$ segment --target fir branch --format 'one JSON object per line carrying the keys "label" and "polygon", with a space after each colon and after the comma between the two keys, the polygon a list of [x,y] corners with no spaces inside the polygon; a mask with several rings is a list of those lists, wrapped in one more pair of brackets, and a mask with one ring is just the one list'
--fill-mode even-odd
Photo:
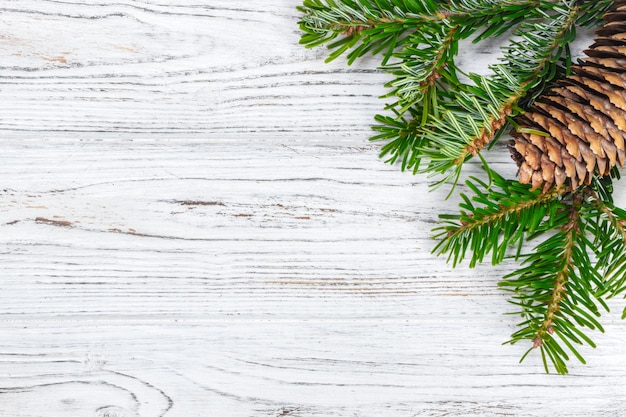
{"label": "fir branch", "polygon": [[437,119],[431,119],[431,123],[424,127],[425,146],[419,150],[423,158],[429,159],[429,165],[422,171],[440,174],[444,176],[439,183],[447,182],[459,177],[461,173],[462,165],[468,160],[479,153],[488,143],[493,142],[502,132],[508,118],[513,112],[510,103],[494,103],[489,96],[494,96],[493,89],[488,85],[493,83],[485,79],[484,87],[486,92],[484,96],[473,95],[465,92],[458,93],[455,107],[446,110],[442,109],[442,116]]}
{"label": "fir branch", "polygon": [[612,205],[613,204],[608,204],[599,200],[595,200],[594,202],[597,208],[605,215],[607,219],[609,224],[614,228],[614,232],[618,235],[619,239],[626,245],[626,211],[618,208]]}
{"label": "fir branch", "polygon": [[584,360],[574,346],[585,344],[595,347],[593,342],[579,327],[604,330],[596,318],[600,316],[598,304],[607,307],[600,298],[602,293],[603,281],[600,271],[596,268],[588,254],[592,245],[586,236],[587,220],[584,213],[590,204],[584,200],[584,190],[578,192],[572,196],[567,213],[567,222],[553,235],[536,247],[533,253],[525,255],[524,266],[505,277],[500,285],[514,294],[511,302],[521,308],[520,314],[525,320],[520,324],[521,329],[514,333],[508,343],[513,344],[523,340],[531,341],[532,346],[522,359],[533,349],[540,349],[546,372],[549,372],[549,361],[558,372],[563,374],[568,372],[566,362],[569,358],[568,350],[584,364]]}
{"label": "fir branch", "polygon": [[467,252],[471,250],[470,267],[473,267],[488,255],[492,254],[492,264],[501,263],[505,258],[510,247],[517,246],[519,251],[528,236],[535,236],[564,223],[565,219],[562,214],[564,210],[560,192],[556,190],[542,194],[514,181],[506,180],[492,171],[493,184],[488,185],[476,178],[469,179],[466,184],[474,193],[473,197],[462,194],[461,213],[457,215],[439,215],[444,224],[433,230],[436,238],[441,239],[432,252],[439,254],[448,254],[448,260],[455,266],[465,258]]}
{"label": "fir branch", "polygon": [[488,36],[498,36],[523,20],[544,16],[543,9],[547,7],[553,7],[552,3],[530,0],[513,1],[491,0],[467,0],[460,2],[451,2],[445,6],[447,13],[439,13],[446,18],[413,34],[401,51],[394,56],[400,61],[383,69],[397,77],[385,86],[395,89],[390,95],[399,96],[399,102],[391,105],[400,107],[400,112],[420,101],[425,90],[434,85],[435,80],[442,78],[444,69],[449,69],[445,75],[448,82],[452,81],[451,86],[461,87],[455,73],[454,57],[457,53],[459,41],[473,35],[475,31],[486,26],[485,32],[473,40],[476,42]]}
{"label": "fir branch", "polygon": [[597,261],[596,267],[604,277],[603,286],[598,290],[610,297],[626,291],[626,211],[617,207],[610,201],[604,201],[596,192],[589,190],[589,204],[585,211],[589,231],[594,237],[592,248]]}
{"label": "fir branch", "polygon": [[537,348],[543,346],[547,334],[554,335],[554,322],[556,314],[560,311],[562,302],[565,298],[567,293],[567,285],[572,273],[573,263],[573,254],[577,236],[580,232],[578,217],[578,208],[573,205],[570,209],[570,217],[569,221],[563,229],[565,246],[560,254],[562,267],[556,272],[545,315],[533,339],[533,348]]}
{"label": "fir branch", "polygon": [[[389,0],[304,0],[303,5],[297,8],[303,15],[299,23],[303,33],[300,43],[310,48],[328,43],[330,49],[334,49],[327,61],[333,60],[348,50],[353,49],[348,56],[348,63],[370,51],[375,54],[387,49],[382,65],[388,61],[394,51],[406,42],[402,35],[427,31],[426,26],[434,27],[447,24],[462,27],[457,39],[465,39],[486,26],[482,38],[502,34],[521,21],[537,14],[539,10],[550,7],[552,3],[548,1],[534,0],[467,0],[446,4],[433,0],[411,0],[407,1]],[[345,37],[334,43],[329,43],[341,35]]]}
{"label": "fir branch", "polygon": [[[547,373],[551,364],[558,373],[567,373],[568,352],[585,363],[575,346],[585,344],[595,347],[593,342],[579,327],[603,330],[597,319],[600,315],[598,305],[608,308],[602,298],[613,296],[626,291],[626,211],[615,207],[610,200],[610,194],[605,194],[603,199],[591,188],[580,188],[573,194],[560,189],[552,189],[548,192],[531,191],[527,186],[503,178],[490,170],[493,183],[489,185],[475,178],[468,180],[467,185],[474,193],[472,197],[462,194],[461,212],[457,215],[440,215],[443,225],[434,230],[439,241],[433,252],[447,254],[454,267],[470,253],[470,268],[490,254],[492,263],[497,264],[506,259],[510,248],[518,247],[514,258],[523,258],[522,267],[503,278],[500,285],[514,294],[511,302],[521,308],[519,312],[524,319],[508,343],[512,344],[524,340],[530,341],[532,346],[522,359],[532,350],[539,348]],[[526,243],[548,232],[551,236],[540,244],[529,254],[520,254]]]}
{"label": "fir branch", "polygon": [[403,170],[411,168],[415,170],[420,166],[421,161],[421,157],[420,153],[411,151],[422,147],[424,136],[418,128],[425,113],[423,107],[414,106],[416,107],[409,108],[405,114],[400,114],[392,108],[391,110],[395,113],[395,117],[391,116],[376,115],[375,119],[379,124],[371,128],[379,133],[369,139],[372,141],[383,141],[388,142],[381,147],[380,156],[384,157],[389,154],[391,156],[384,162],[395,163],[401,156],[401,169]]}
{"label": "fir branch", "polygon": [[[325,44],[333,51],[326,61],[331,61],[352,48],[347,58],[349,64],[369,52],[376,54],[386,50],[383,63],[387,62],[393,53],[405,43],[404,35],[418,31],[426,24],[433,22],[437,23],[446,19],[446,11],[439,9],[437,2],[433,0],[413,1],[404,2],[404,8],[399,7],[398,2],[391,0],[306,0],[297,9],[303,14],[299,24],[303,34],[299,42],[309,48]],[[344,36],[336,42],[330,42],[341,36]]]}
{"label": "fir branch", "polygon": [[[551,9],[556,13],[551,20],[539,22],[527,21],[515,32],[522,40],[512,41],[505,51],[503,62],[490,66],[493,74],[489,76],[469,74],[475,85],[458,94],[459,99],[457,108],[442,110],[443,117],[433,120],[427,128],[434,133],[430,136],[426,135],[427,147],[420,151],[433,161],[425,170],[446,175],[444,181],[459,177],[461,165],[479,152],[488,144],[498,137],[511,115],[519,113],[518,103],[533,89],[540,91],[537,87],[550,81],[557,73],[556,69],[565,47],[572,39],[575,23],[580,11],[580,6],[566,7],[555,7]],[[454,135],[450,135],[450,125],[454,126]]]}
{"label": "fir branch", "polygon": [[[309,48],[326,43],[331,51],[328,61],[346,53],[348,65],[366,53],[383,53],[383,70],[395,77],[386,86],[392,90],[386,97],[396,98],[387,108],[392,115],[377,115],[374,140],[386,141],[380,152],[391,162],[401,161],[402,169],[441,175],[442,182],[459,179],[463,163],[495,143],[513,117],[518,115],[557,77],[567,73],[572,60],[567,44],[575,37],[575,25],[595,26],[614,1],[536,0],[363,0],[304,0],[300,25],[304,33],[300,42]],[[566,362],[571,354],[585,363],[575,346],[585,344],[596,347],[581,329],[603,329],[598,321],[600,305],[608,310],[604,299],[626,292],[626,211],[615,206],[612,196],[612,177],[593,177],[591,185],[572,190],[562,187],[533,190],[527,185],[505,179],[490,169],[482,159],[491,183],[472,177],[466,183],[473,195],[462,194],[461,212],[455,215],[443,214],[435,237],[440,239],[433,252],[446,255],[454,267],[468,256],[470,268],[490,256],[493,265],[510,258],[523,261],[518,269],[504,277],[500,285],[513,293],[511,302],[519,307],[523,321],[508,343],[530,342],[532,346],[524,356],[537,348],[540,352],[547,372],[551,365],[560,373],[567,373]],[[455,60],[459,41],[474,36],[474,42],[503,34],[509,30],[513,33],[502,60],[490,68],[490,75],[467,74],[471,83],[459,82]],[[523,253],[528,242],[548,235],[531,253]],[[610,176],[619,178],[618,169],[613,168]]]}
{"label": "fir branch", "polygon": [[605,13],[615,6],[616,2],[615,0],[596,0],[592,1],[582,1],[577,4],[581,7],[581,13],[575,24],[587,29],[594,28],[600,25],[603,20],[603,17]]}
{"label": "fir branch", "polygon": [[535,0],[452,0],[445,7],[449,14],[449,19],[462,26],[462,38],[468,38],[480,29],[484,28],[483,32],[475,38],[475,42],[491,37],[497,37],[514,27],[523,20],[533,18],[542,10],[551,7],[552,3],[545,1]]}
{"label": "fir branch", "polygon": [[[417,106],[432,105],[431,109],[436,109],[437,101],[432,99],[428,92],[437,93],[432,89],[437,89],[436,81],[443,77],[448,85],[459,85],[454,64],[454,57],[458,51],[458,35],[459,25],[450,25],[442,24],[430,31],[423,31],[414,34],[407,40],[407,44],[402,51],[395,55],[399,61],[382,69],[396,77],[384,86],[394,89],[385,97],[396,96],[399,100],[388,107],[397,109],[397,113],[404,114],[410,107]],[[431,113],[427,111],[423,113],[427,115]],[[426,117],[421,124],[425,123]]]}

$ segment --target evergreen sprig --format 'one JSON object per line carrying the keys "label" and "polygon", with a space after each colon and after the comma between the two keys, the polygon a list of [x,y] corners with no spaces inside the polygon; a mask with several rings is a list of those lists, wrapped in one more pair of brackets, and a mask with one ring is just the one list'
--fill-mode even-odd
{"label": "evergreen sprig", "polygon": [[504,277],[500,285],[514,293],[512,303],[517,305],[524,320],[509,343],[515,343],[521,340],[531,340],[535,349],[540,348],[546,372],[549,361],[559,373],[567,373],[566,361],[570,352],[583,363],[586,363],[575,347],[585,343],[595,348],[593,341],[582,331],[581,327],[604,331],[598,320],[602,309],[609,311],[605,300],[624,291],[626,278],[626,212],[598,198],[598,194],[589,189],[584,188],[569,198],[568,209],[563,215],[568,221],[559,227],[556,233],[536,247],[533,252],[524,256],[523,267]]}
{"label": "evergreen sprig", "polygon": [[511,247],[516,247],[519,254],[527,237],[535,237],[546,231],[557,228],[567,222],[564,214],[566,207],[562,194],[556,190],[543,194],[515,181],[505,179],[495,172],[491,171],[492,184],[487,184],[474,176],[465,183],[474,194],[471,198],[462,192],[461,214],[441,214],[441,226],[434,229],[435,237],[440,240],[433,251],[440,254],[448,254],[448,260],[455,266],[464,260],[469,253],[471,267],[475,266],[490,255],[492,264],[497,265],[506,259]]}
{"label": "evergreen sprig", "polygon": [[[426,128],[432,132],[432,140],[425,140],[431,146],[419,151],[430,158],[431,164],[426,170],[444,174],[454,169],[454,173],[447,178],[459,177],[462,164],[474,156],[493,140],[507,123],[510,117],[519,113],[518,103],[533,89],[552,80],[558,72],[558,64],[566,51],[565,47],[572,39],[576,18],[580,10],[580,6],[566,7],[559,7],[552,5],[551,9],[545,12],[549,20],[526,19],[513,34],[520,39],[511,40],[509,45],[504,49],[504,57],[500,63],[489,66],[492,73],[489,77],[470,73],[470,78],[474,83],[458,95],[455,108],[444,112],[444,117],[434,119]],[[455,128],[455,135],[451,135],[446,130],[452,124]],[[571,61],[566,54],[565,59]]]}
{"label": "evergreen sprig", "polygon": [[[460,214],[441,214],[442,225],[434,230],[439,241],[434,252],[448,255],[448,260],[455,266],[469,256],[471,268],[489,256],[494,265],[511,258],[521,260],[521,267],[503,278],[500,285],[513,294],[511,302],[519,308],[523,321],[508,343],[514,344],[524,339],[533,344],[529,351],[539,348],[547,372],[550,363],[558,373],[567,373],[568,352],[585,363],[576,346],[585,343],[595,348],[593,341],[582,331],[581,327],[603,330],[598,318],[602,309],[608,310],[605,300],[626,291],[626,211],[614,206],[610,192],[610,179],[597,179],[594,186],[567,193],[558,190],[542,193],[516,181],[507,180],[492,170],[489,175],[493,183],[488,184],[477,178],[471,178],[465,183],[474,195],[461,194]],[[537,245],[531,252],[522,253],[528,243],[547,235],[546,239]]]}
{"label": "evergreen sprig", "polygon": [[416,31],[431,22],[440,22],[444,17],[438,6],[438,2],[433,0],[425,1],[359,0],[324,1],[320,0],[305,0],[302,6],[297,9],[304,14],[299,26],[304,33],[301,38],[301,43],[308,47],[313,47],[324,44],[328,44],[329,49],[333,50],[326,61],[332,61],[345,52],[351,50],[347,56],[348,64],[368,53],[378,54],[384,51],[383,64],[389,59],[396,49],[400,48],[404,43],[403,35]]}
{"label": "evergreen sprig", "polygon": [[602,277],[594,266],[588,254],[588,242],[580,214],[581,202],[573,202],[565,217],[569,220],[556,233],[538,245],[532,253],[525,255],[523,267],[505,277],[501,285],[513,292],[512,302],[518,306],[524,321],[519,325],[520,329],[514,333],[509,343],[515,343],[521,340],[532,340],[532,346],[527,353],[534,349],[540,348],[545,370],[549,371],[548,361],[552,363],[558,373],[568,373],[565,361],[569,360],[568,351],[573,353],[582,363],[586,363],[575,347],[585,342],[595,348],[595,343],[578,327],[603,330],[597,319],[600,315],[598,307],[598,289],[602,284]]}
{"label": "evergreen sprig", "polygon": [[[573,58],[568,47],[580,27],[592,28],[602,23],[602,15],[613,5],[614,0],[585,1],[574,0],[349,0],[304,0],[300,10],[301,43],[308,48],[326,44],[330,50],[328,61],[345,54],[348,65],[368,53],[381,55],[381,70],[389,75],[386,113],[375,116],[373,141],[382,142],[380,155],[391,163],[400,163],[401,169],[438,176],[440,184],[459,181],[464,163],[479,155],[485,169],[485,177],[472,177],[465,182],[469,193],[461,193],[460,213],[440,215],[441,223],[433,232],[437,242],[434,252],[446,256],[453,267],[468,259],[470,268],[488,259],[495,265],[510,260],[519,262],[519,267],[502,279],[499,286],[508,291],[522,321],[508,343],[529,342],[531,351],[539,349],[547,372],[551,367],[560,373],[568,373],[566,363],[572,356],[585,363],[578,346],[595,346],[584,329],[603,330],[598,318],[607,307],[606,299],[626,293],[626,210],[616,207],[612,198],[613,180],[620,177],[616,168],[608,177],[594,177],[591,184],[574,189],[535,190],[514,180],[506,179],[491,169],[481,154],[492,147],[509,127],[519,128],[512,118],[522,113],[554,80],[569,73]],[[465,73],[455,60],[461,44],[507,36],[501,59],[488,67],[488,74]]]}

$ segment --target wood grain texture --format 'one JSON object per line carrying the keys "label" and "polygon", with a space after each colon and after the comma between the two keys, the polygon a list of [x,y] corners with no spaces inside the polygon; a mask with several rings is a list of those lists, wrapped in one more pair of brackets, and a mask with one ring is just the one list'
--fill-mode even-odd
{"label": "wood grain texture", "polygon": [[[323,65],[324,50],[307,51],[298,46],[296,1],[57,1],[3,0],[0,11],[0,417],[315,416],[620,416],[626,405],[626,332],[618,314],[605,316],[606,334],[594,334],[600,349],[585,351],[589,365],[574,365],[570,377],[544,376],[537,356],[517,364],[527,346],[502,346],[518,321],[496,283],[513,265],[451,268],[430,252],[434,245],[429,235],[439,212],[454,209],[457,201],[443,201],[447,190],[429,191],[429,179],[405,174],[377,159],[378,146],[367,142],[372,115],[380,111],[385,76],[367,59],[347,69],[342,62]],[[464,49],[460,60],[476,64],[476,56],[491,60],[498,48]],[[488,155],[500,170],[512,176],[514,168],[503,148]],[[616,192],[624,207],[624,184]],[[470,164],[467,175],[478,169]]]}

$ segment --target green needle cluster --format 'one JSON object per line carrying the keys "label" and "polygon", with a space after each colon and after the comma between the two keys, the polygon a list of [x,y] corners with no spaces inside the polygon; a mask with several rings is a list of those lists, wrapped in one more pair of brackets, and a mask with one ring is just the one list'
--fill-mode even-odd
{"label": "green needle cluster", "polygon": [[[572,356],[585,363],[576,347],[584,344],[594,346],[584,329],[603,330],[598,318],[602,310],[608,310],[606,300],[626,291],[626,211],[614,206],[612,181],[619,178],[618,170],[575,189],[533,190],[515,180],[506,179],[490,168],[481,153],[489,150],[506,130],[518,128],[515,120],[545,88],[569,73],[573,59],[568,45],[576,38],[576,29],[596,27],[602,23],[602,16],[616,1],[509,0],[304,0],[300,10],[301,43],[308,48],[326,44],[330,51],[327,62],[344,54],[348,64],[367,54],[380,55],[381,70],[389,75],[384,113],[375,116],[373,141],[381,142],[381,157],[414,173],[434,175],[438,178],[437,184],[456,184],[466,162],[477,156],[482,160],[485,178],[472,177],[466,182],[469,192],[461,195],[460,213],[443,213],[434,234],[438,242],[434,252],[447,256],[453,267],[467,259],[472,267],[489,258],[493,265],[512,259],[518,262],[518,269],[503,278],[499,285],[509,291],[523,321],[508,343],[528,342],[530,351],[539,350],[547,371],[568,372],[566,363]],[[502,58],[490,67],[487,75],[463,72],[455,63],[460,41],[479,42],[496,37],[504,38]]]}

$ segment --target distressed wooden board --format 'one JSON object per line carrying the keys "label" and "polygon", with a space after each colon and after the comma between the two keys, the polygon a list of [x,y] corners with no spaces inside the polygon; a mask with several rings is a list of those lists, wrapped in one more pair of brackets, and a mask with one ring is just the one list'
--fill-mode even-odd
{"label": "distressed wooden board", "polygon": [[[255,1],[104,2],[4,0],[0,4],[0,266],[0,417],[296,416],[542,416],[555,413],[571,416],[618,416],[626,405],[626,333],[617,313],[605,317],[607,334],[594,335],[600,349],[585,351],[588,366],[572,364],[571,376],[544,376],[537,356],[518,366],[517,361],[527,346],[501,346],[518,323],[496,283],[512,266],[452,269],[433,254],[430,233],[439,212],[454,209],[456,201],[443,202],[447,190],[429,191],[429,179],[401,173],[377,159],[378,146],[367,142],[372,115],[380,110],[383,76],[369,59],[346,70],[343,63],[322,64],[324,51],[306,51],[298,46],[296,2],[283,0]],[[512,176],[515,172],[503,148],[489,155],[498,168]],[[494,55],[495,48],[465,50],[462,59]],[[623,205],[624,185],[617,192]]]}

